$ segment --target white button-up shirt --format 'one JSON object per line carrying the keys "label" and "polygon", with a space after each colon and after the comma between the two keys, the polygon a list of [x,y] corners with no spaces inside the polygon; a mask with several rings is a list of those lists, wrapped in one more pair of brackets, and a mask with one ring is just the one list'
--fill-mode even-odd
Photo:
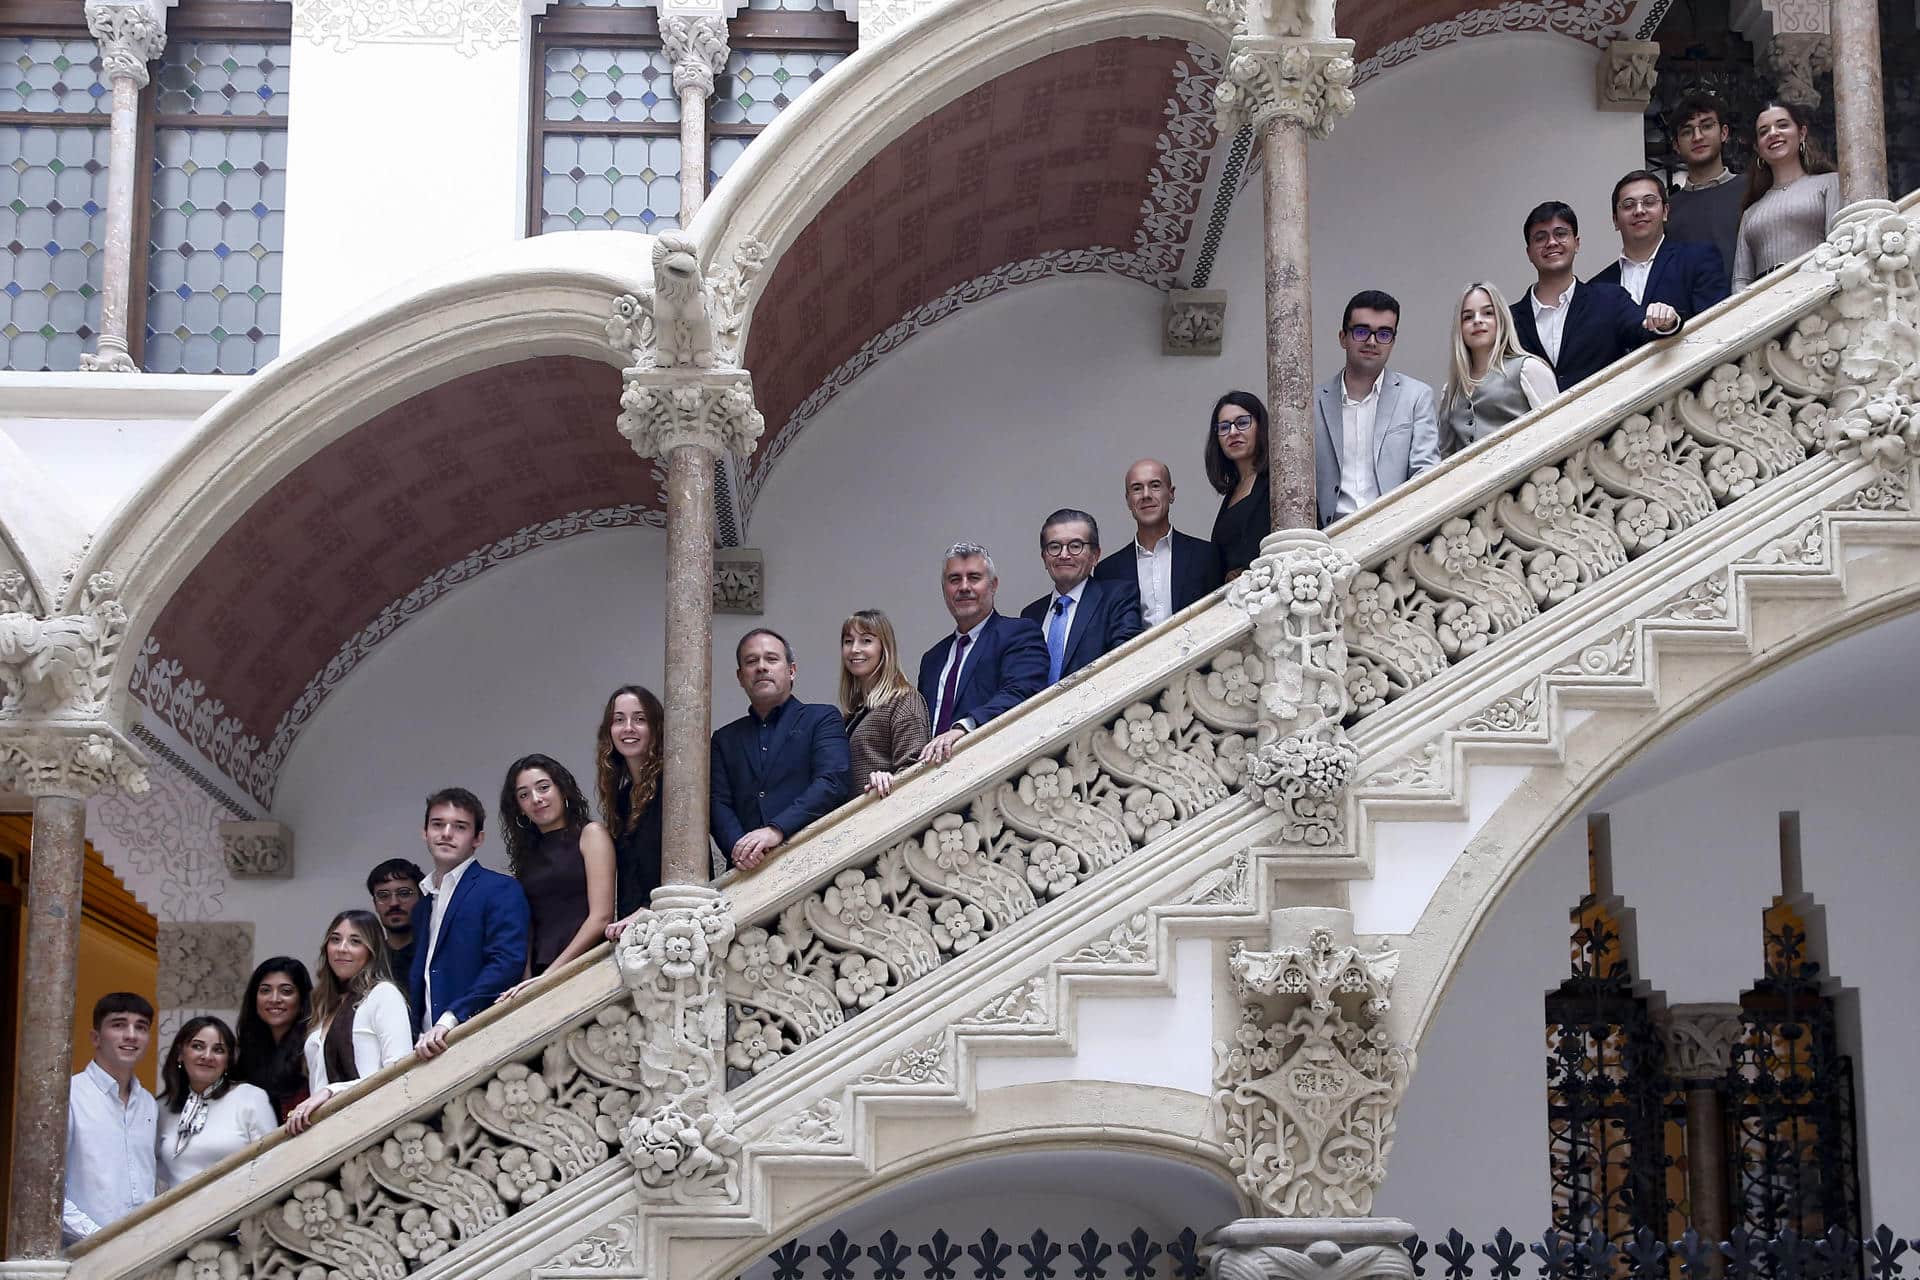
{"label": "white button-up shirt", "polygon": [[67,1244],[86,1237],[133,1211],[154,1197],[157,1109],[155,1097],[135,1078],[128,1101],[122,1104],[119,1084],[96,1062],[90,1062],[85,1070],[71,1077],[67,1137],[62,1231]]}
{"label": "white button-up shirt", "polygon": [[1562,346],[1566,319],[1577,287],[1577,282],[1570,282],[1558,305],[1543,304],[1534,289],[1529,289],[1529,297],[1541,345],[1549,361],[1557,366]]}
{"label": "white button-up shirt", "polygon": [[1368,505],[1379,497],[1374,468],[1373,443],[1380,391],[1385,374],[1383,370],[1365,396],[1356,401],[1348,396],[1344,375],[1341,379],[1342,440],[1340,482],[1335,504],[1335,516],[1350,514]]}
{"label": "white button-up shirt", "polygon": [[[446,911],[460,879],[478,858],[471,856],[447,873],[436,883],[431,875],[426,886],[431,898],[430,927],[426,945],[424,1013],[433,1007],[432,990],[432,962]],[[438,1019],[436,1025],[450,1027],[458,1025],[459,1019],[449,1010]]]}
{"label": "white button-up shirt", "polygon": [[1623,253],[1618,260],[1621,286],[1629,293],[1637,304],[1643,302],[1653,263],[1664,240],[1664,235],[1644,262],[1637,262]]}
{"label": "white button-up shirt", "polygon": [[1140,545],[1137,536],[1134,545],[1138,583],[1144,625],[1150,627],[1166,620],[1172,613],[1172,576],[1173,536],[1170,528],[1151,550]]}
{"label": "white button-up shirt", "polygon": [[[960,670],[955,679],[955,698],[958,699],[966,662],[972,659],[978,646],[979,632],[991,614],[990,612],[971,628],[955,633],[955,643],[951,645],[948,657],[942,668],[936,688],[936,698],[945,692],[947,675],[954,666],[957,654],[960,660]],[[963,726],[970,732],[977,727],[970,717],[955,718],[951,723]],[[957,642],[959,635],[970,637],[963,655]],[[935,724],[939,721],[941,708],[937,706],[932,708]]]}

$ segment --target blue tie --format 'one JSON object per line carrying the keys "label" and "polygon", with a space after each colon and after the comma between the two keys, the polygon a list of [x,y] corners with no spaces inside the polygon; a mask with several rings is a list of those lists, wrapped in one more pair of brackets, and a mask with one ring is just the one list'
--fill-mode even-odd
{"label": "blue tie", "polygon": [[1065,656],[1067,626],[1066,613],[1071,600],[1063,595],[1055,600],[1052,616],[1048,622],[1047,641],[1049,653],[1049,684],[1060,681]]}

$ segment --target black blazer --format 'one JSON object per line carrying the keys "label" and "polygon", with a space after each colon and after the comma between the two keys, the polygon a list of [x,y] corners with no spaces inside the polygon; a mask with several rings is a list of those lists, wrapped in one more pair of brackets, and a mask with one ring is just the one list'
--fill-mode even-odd
{"label": "black blazer", "polygon": [[[950,723],[970,718],[976,728],[1044,688],[1049,664],[1043,633],[1032,621],[1007,617],[995,612],[984,621],[964,662]],[[942,672],[955,639],[951,632],[922,656],[917,683],[936,728],[940,717],[939,698]]]}
{"label": "black blazer", "polygon": [[[1560,361],[1549,361],[1554,367],[1558,388],[1564,391],[1658,336],[1643,327],[1644,309],[1619,285],[1590,282],[1576,286],[1563,332]],[[1547,354],[1539,339],[1529,288],[1510,309],[1518,339],[1524,349],[1546,360]]]}
{"label": "black blazer", "polygon": [[[1674,307],[1684,322],[1730,296],[1731,286],[1720,253],[1713,245],[1681,242],[1668,237],[1660,245],[1653,260],[1642,304],[1665,303]],[[1597,274],[1591,282],[1620,285],[1622,272],[1617,258],[1614,263]]]}
{"label": "black blazer", "polygon": [[[1178,613],[1222,585],[1223,575],[1218,548],[1212,542],[1171,530],[1168,535],[1172,541],[1171,588],[1172,611]],[[1092,575],[1097,582],[1116,581],[1133,585],[1138,595],[1136,543],[1131,539],[1126,545],[1103,558]]]}
{"label": "black blazer", "polygon": [[[1137,583],[1090,580],[1085,585],[1068,630],[1061,675],[1063,680],[1142,632],[1143,628]],[[1021,617],[1039,625],[1044,643],[1048,619],[1055,593],[1051,591],[1022,610]]]}
{"label": "black blazer", "polygon": [[723,854],[728,854],[745,833],[763,826],[774,826],[787,838],[843,803],[849,794],[849,751],[842,715],[835,706],[806,703],[791,697],[773,712],[769,750],[759,750],[759,722],[751,711],[713,733],[711,743],[710,826]]}

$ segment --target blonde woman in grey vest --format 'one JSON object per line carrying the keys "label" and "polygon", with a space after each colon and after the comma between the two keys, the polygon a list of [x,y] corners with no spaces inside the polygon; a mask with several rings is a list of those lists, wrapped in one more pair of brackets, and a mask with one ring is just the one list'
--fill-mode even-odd
{"label": "blonde woman in grey vest", "polygon": [[1439,428],[1442,457],[1453,454],[1554,398],[1558,391],[1553,369],[1545,360],[1524,351],[1518,343],[1508,304],[1494,284],[1476,281],[1465,288],[1457,308],[1450,373],[1439,406]]}

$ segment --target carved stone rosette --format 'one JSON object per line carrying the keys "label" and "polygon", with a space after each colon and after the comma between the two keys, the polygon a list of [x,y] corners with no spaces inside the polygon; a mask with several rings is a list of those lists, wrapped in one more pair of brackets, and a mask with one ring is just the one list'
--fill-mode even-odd
{"label": "carved stone rosette", "polygon": [[676,95],[682,95],[695,89],[703,99],[713,94],[716,75],[724,69],[729,55],[726,20],[723,16],[709,15],[670,14],[660,16],[659,27],[663,48],[673,65],[672,82]]}
{"label": "carved stone rosette", "polygon": [[1413,1048],[1392,1041],[1383,1023],[1400,957],[1393,950],[1362,951],[1353,940],[1350,911],[1301,907],[1276,910],[1272,918],[1273,950],[1255,953],[1234,942],[1228,960],[1242,1017],[1231,1042],[1215,1043],[1215,1107],[1237,1184],[1257,1205],[1276,1217],[1366,1216],[1386,1171],[1398,1107],[1414,1069]]}
{"label": "carved stone rosette", "polygon": [[1699,1003],[1669,1006],[1661,1020],[1661,1031],[1666,1047],[1666,1069],[1669,1075],[1684,1081],[1712,1081],[1724,1078],[1731,1068],[1733,1048],[1743,1035],[1745,1026],[1740,1005],[1733,1004]]}
{"label": "carved stone rosette", "polygon": [[1316,139],[1328,136],[1336,120],[1352,111],[1355,99],[1351,88],[1355,71],[1352,41],[1337,39],[1300,39],[1281,36],[1236,35],[1230,43],[1225,76],[1214,90],[1219,131],[1229,136],[1250,123],[1258,129],[1276,121],[1298,125]]}
{"label": "carved stone rosette", "polygon": [[1411,1225],[1401,1220],[1382,1218],[1292,1218],[1283,1219],[1243,1219],[1223,1226],[1210,1237],[1209,1280],[1413,1280],[1416,1272],[1401,1242],[1415,1234]]}
{"label": "carved stone rosette", "polygon": [[1825,243],[1817,248],[1805,270],[1831,273],[1839,282],[1839,292],[1818,315],[1819,333],[1807,333],[1808,321],[1801,322],[1802,333],[1835,354],[1825,370],[1839,382],[1823,425],[1822,443],[1829,452],[1844,458],[1858,456],[1873,460],[1886,474],[1903,476],[1920,447],[1920,280],[1916,275],[1916,252],[1920,250],[1920,217],[1901,213],[1889,202],[1870,200],[1843,209]]}
{"label": "carved stone rosette", "polygon": [[688,1205],[738,1201],[741,1144],[725,1088],[726,1004],[722,976],[736,927],[727,900],[717,891],[705,885],[674,885],[655,890],[651,909],[640,912],[621,937],[615,955],[646,1037],[637,1052],[654,1092],[651,1109],[635,1112],[621,1132],[626,1156],[635,1169],[642,1199]]}
{"label": "carved stone rosette", "polygon": [[88,30],[98,44],[104,70],[109,78],[124,77],[143,89],[149,82],[148,63],[160,56],[165,46],[164,28],[150,5],[143,0],[126,3],[101,3],[89,0],[84,11]]}
{"label": "carved stone rosette", "polygon": [[106,717],[105,705],[115,656],[128,625],[113,575],[100,572],[89,579],[75,614],[41,617],[31,607],[31,591],[22,573],[0,572],[0,779],[31,795],[61,795],[83,798],[115,785],[137,794],[147,789],[143,756]]}
{"label": "carved stone rosette", "polygon": [[1284,816],[1282,839],[1318,847],[1339,844],[1345,835],[1343,793],[1357,763],[1357,754],[1342,723],[1352,706],[1347,689],[1347,651],[1343,634],[1346,606],[1358,565],[1350,555],[1333,547],[1322,533],[1296,530],[1268,535],[1260,555],[1229,589],[1228,601],[1252,617],[1256,650],[1265,660],[1256,748],[1249,754],[1244,786],[1270,809]]}

